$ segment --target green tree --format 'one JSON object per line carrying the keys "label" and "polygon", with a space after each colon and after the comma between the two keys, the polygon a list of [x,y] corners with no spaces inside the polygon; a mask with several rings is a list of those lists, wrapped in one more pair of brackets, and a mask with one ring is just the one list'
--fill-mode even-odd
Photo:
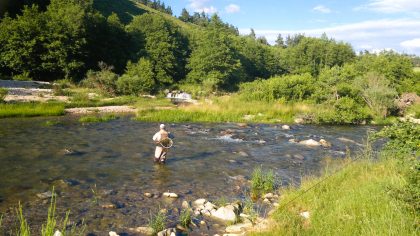
{"label": "green tree", "polygon": [[130,95],[138,95],[142,93],[150,93],[154,91],[155,87],[155,81],[151,63],[148,59],[141,58],[138,63],[133,63],[129,62],[127,65],[127,69],[125,74],[120,77],[117,82],[118,91],[123,94]]}
{"label": "green tree", "polygon": [[231,47],[232,42],[226,34],[220,32],[216,29],[210,29],[199,39],[197,47],[193,49],[187,68],[191,70],[187,76],[188,81],[202,84],[209,90],[213,91],[223,89],[232,89],[241,81],[242,73],[242,67],[240,62],[236,57],[234,49]]}

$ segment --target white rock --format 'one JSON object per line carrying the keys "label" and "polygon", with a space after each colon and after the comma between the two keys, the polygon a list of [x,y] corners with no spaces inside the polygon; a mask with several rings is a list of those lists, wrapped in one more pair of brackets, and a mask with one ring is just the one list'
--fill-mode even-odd
{"label": "white rock", "polygon": [[301,212],[300,215],[301,216],[306,219],[309,219],[310,217],[310,213],[307,211],[303,212]]}
{"label": "white rock", "polygon": [[327,147],[328,148],[332,146],[330,142],[329,142],[324,139],[320,139],[319,143],[324,147]]}
{"label": "white rock", "polygon": [[235,221],[236,219],[236,215],[233,206],[227,206],[225,207],[221,207],[215,211],[212,215],[213,216],[216,218],[226,221]]}
{"label": "white rock", "polygon": [[268,198],[269,199],[274,198],[274,194],[272,193],[268,193],[264,195],[263,198]]}
{"label": "white rock", "polygon": [[264,198],[263,202],[269,204],[271,204],[270,200],[266,198]]}
{"label": "white rock", "polygon": [[289,139],[288,141],[291,143],[297,143],[297,140],[295,139]]}
{"label": "white rock", "polygon": [[289,125],[283,125],[282,128],[284,130],[290,130],[291,129]]}
{"label": "white rock", "polygon": [[189,203],[187,203],[189,202],[184,200],[182,203],[182,208],[185,209],[189,209],[190,207]]}
{"label": "white rock", "polygon": [[204,208],[209,211],[210,211],[216,208],[216,206],[210,202],[206,202],[204,205]]}
{"label": "white rock", "polygon": [[164,195],[163,196],[171,198],[178,198],[178,195],[175,193],[166,192],[162,194]]}
{"label": "white rock", "polygon": [[200,225],[205,225],[207,223],[205,221],[201,220],[200,223]]}
{"label": "white rock", "polygon": [[204,205],[207,200],[203,198],[199,199],[198,199],[193,202],[193,206],[196,207]]}
{"label": "white rock", "polygon": [[153,197],[153,194],[151,193],[146,192],[145,194],[144,192],[144,196],[148,197],[149,198]]}
{"label": "white rock", "polygon": [[56,230],[53,236],[63,236],[63,234],[58,230]]}
{"label": "white rock", "polygon": [[109,236],[119,236],[116,232],[112,231],[110,231],[109,234]]}
{"label": "white rock", "polygon": [[319,142],[312,139],[307,139],[309,140],[304,140],[299,142],[299,144],[305,145],[308,146],[320,146],[321,144]]}
{"label": "white rock", "polygon": [[273,206],[277,207],[281,205],[280,204],[276,202],[272,204],[274,205]]}
{"label": "white rock", "polygon": [[226,232],[229,233],[239,233],[247,229],[252,227],[253,226],[252,223],[240,223],[242,224],[237,224],[229,226],[226,228]]}

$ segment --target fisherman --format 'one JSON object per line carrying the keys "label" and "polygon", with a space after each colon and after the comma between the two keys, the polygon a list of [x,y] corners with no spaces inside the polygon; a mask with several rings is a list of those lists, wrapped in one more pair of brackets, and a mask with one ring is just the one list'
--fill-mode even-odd
{"label": "fisherman", "polygon": [[154,159],[155,163],[165,164],[166,158],[167,153],[170,147],[171,147],[173,135],[169,132],[166,129],[164,124],[160,124],[160,131],[156,133],[153,137],[153,141],[157,144],[155,151],[155,155]]}

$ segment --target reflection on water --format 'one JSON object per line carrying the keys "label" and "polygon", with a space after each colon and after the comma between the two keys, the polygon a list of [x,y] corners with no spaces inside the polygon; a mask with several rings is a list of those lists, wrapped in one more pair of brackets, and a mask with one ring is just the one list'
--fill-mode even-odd
{"label": "reflection on water", "polygon": [[[47,204],[35,196],[48,190],[54,185],[59,195],[57,203],[60,212],[71,208],[73,218],[80,219],[84,218],[88,225],[90,231],[100,235],[112,229],[123,229],[145,225],[151,211],[156,211],[159,207],[170,209],[169,214],[173,213],[172,221],[176,220],[176,210],[184,199],[189,200],[204,198],[216,199],[223,196],[231,199],[241,197],[246,189],[233,176],[242,175],[249,178],[254,167],[272,168],[284,183],[298,183],[302,175],[316,173],[321,168],[321,161],[325,156],[342,157],[347,145],[352,150],[360,148],[357,144],[336,139],[342,137],[361,143],[370,127],[294,126],[292,130],[282,130],[280,125],[253,125],[243,128],[233,124],[169,124],[169,130],[175,134],[175,146],[170,150],[166,166],[155,165],[152,160],[154,151],[152,136],[158,129],[158,123],[141,123],[125,118],[105,123],[83,125],[70,117],[57,118],[0,119],[0,212],[7,212],[20,201],[26,204],[25,208],[34,227],[38,227],[41,216],[46,216]],[[312,138],[316,139],[323,138],[331,142],[333,147],[329,149],[307,147],[287,142],[290,138],[305,139]],[[181,198],[176,200],[145,198],[143,192],[161,193],[168,190],[179,194]],[[57,125],[45,126],[45,122],[52,119],[61,121]],[[102,204],[113,204],[118,206],[114,209],[102,209]],[[229,129],[233,136],[226,136],[225,131]]]}

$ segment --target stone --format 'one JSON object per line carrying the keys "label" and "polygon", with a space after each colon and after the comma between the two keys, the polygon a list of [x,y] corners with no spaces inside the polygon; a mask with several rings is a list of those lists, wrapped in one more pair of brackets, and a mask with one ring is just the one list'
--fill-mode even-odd
{"label": "stone", "polygon": [[276,202],[274,203],[273,204],[274,207],[279,207],[280,205],[280,204]]}
{"label": "stone", "polygon": [[283,125],[282,128],[284,130],[290,130],[291,129],[289,125]]}
{"label": "stone", "polygon": [[230,206],[222,207],[221,207],[215,211],[212,215],[212,216],[221,220],[227,221],[231,221],[232,222],[236,220],[236,215],[234,209],[234,207],[229,205]]}
{"label": "stone", "polygon": [[226,232],[229,233],[240,233],[249,228],[252,228],[252,223],[243,223],[239,224],[231,225],[226,228]]}
{"label": "stone", "polygon": [[296,118],[295,120],[294,118],[294,122],[297,124],[301,124],[304,123],[304,119],[300,118]]}
{"label": "stone", "polygon": [[53,236],[63,236],[63,234],[58,230],[56,230]]}
{"label": "stone", "polygon": [[263,202],[269,204],[271,204],[270,200],[266,198],[264,198]]}
{"label": "stone", "polygon": [[176,228],[170,228],[166,229],[162,231],[158,232],[157,236],[175,236],[176,234]]}
{"label": "stone", "polygon": [[322,144],[320,145],[326,148],[330,148],[332,146],[330,142],[329,142],[324,139],[320,139],[319,143]]}
{"label": "stone", "polygon": [[299,144],[300,144],[308,146],[321,146],[321,144],[319,142],[312,139],[307,139],[309,140],[304,140],[299,142]]}
{"label": "stone", "polygon": [[294,154],[293,157],[299,160],[304,160],[305,158],[303,155],[299,154]]}
{"label": "stone", "polygon": [[243,151],[240,151],[238,152],[240,156],[247,157],[249,156],[249,154]]}
{"label": "stone", "polygon": [[112,231],[110,231],[109,234],[109,236],[119,236],[116,232]]}
{"label": "stone", "polygon": [[288,142],[293,143],[298,143],[296,139],[289,139]]}
{"label": "stone", "polygon": [[267,142],[264,140],[259,140],[258,143],[261,144],[265,144]]}
{"label": "stone", "polygon": [[216,206],[210,202],[206,202],[204,205],[205,209],[209,211],[210,211],[216,208]]}
{"label": "stone", "polygon": [[103,208],[106,209],[114,209],[117,207],[113,204],[104,204],[100,206]]}
{"label": "stone", "polygon": [[163,196],[171,198],[178,198],[178,195],[175,193],[166,192],[162,194],[164,195]]}
{"label": "stone", "polygon": [[189,209],[190,208],[190,204],[188,203],[189,202],[184,200],[182,203],[182,208],[185,209]]}
{"label": "stone", "polygon": [[46,191],[48,192],[40,193],[36,194],[37,197],[43,200],[46,199],[48,199],[52,197],[53,195],[51,191]]}
{"label": "stone", "polygon": [[144,196],[149,198],[153,197],[153,194],[151,193],[146,192],[145,194],[144,192]]}
{"label": "stone", "polygon": [[269,199],[274,198],[274,194],[272,193],[268,193],[264,195],[263,198],[268,198]]}
{"label": "stone", "polygon": [[200,221],[200,225],[206,225],[206,222],[202,220]]}
{"label": "stone", "polygon": [[167,214],[168,210],[165,208],[163,208],[158,211],[163,214]]}
{"label": "stone", "polygon": [[148,235],[152,235],[153,233],[153,228],[149,227],[139,227],[135,228],[129,228],[130,231],[134,231],[142,234]]}
{"label": "stone", "polygon": [[309,219],[310,217],[310,212],[306,211],[305,212],[301,212],[300,215],[301,216],[306,219]]}
{"label": "stone", "polygon": [[193,202],[193,206],[196,207],[204,205],[207,200],[203,198],[199,199],[198,199]]}
{"label": "stone", "polygon": [[247,123],[238,123],[237,125],[242,128],[244,128],[248,126]]}

